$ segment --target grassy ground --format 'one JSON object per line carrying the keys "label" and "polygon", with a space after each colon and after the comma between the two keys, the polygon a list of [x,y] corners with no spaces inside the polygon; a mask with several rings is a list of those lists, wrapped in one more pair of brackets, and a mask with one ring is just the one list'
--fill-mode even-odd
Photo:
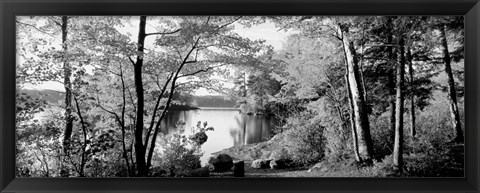
{"label": "grassy ground", "polygon": [[[264,169],[260,169],[252,168],[251,165],[252,161],[245,161],[245,177],[288,177],[293,174],[297,173],[301,175],[304,175],[304,173],[309,173],[307,172],[308,168],[307,167],[299,168],[276,169],[269,169],[271,168]],[[233,171],[229,171],[231,172],[219,173],[214,173],[216,172],[210,173],[211,178],[212,177],[233,177]]]}
{"label": "grassy ground", "polygon": [[[383,160],[375,161],[373,165],[360,167],[355,162],[352,158],[336,161],[328,161],[324,160],[316,164],[316,168],[309,171],[312,165],[293,168],[275,170],[273,169],[256,169],[251,167],[252,159],[266,159],[270,153],[266,151],[272,147],[266,142],[231,148],[224,150],[218,153],[231,154],[235,160],[245,160],[245,177],[397,177],[463,177],[464,168],[464,148],[463,144],[453,144],[447,145],[441,154],[410,153],[406,152],[404,156],[405,165],[403,174],[399,174],[392,170],[392,165],[391,156],[387,156]],[[227,172],[225,173],[211,173],[211,177],[233,177],[233,172]]]}

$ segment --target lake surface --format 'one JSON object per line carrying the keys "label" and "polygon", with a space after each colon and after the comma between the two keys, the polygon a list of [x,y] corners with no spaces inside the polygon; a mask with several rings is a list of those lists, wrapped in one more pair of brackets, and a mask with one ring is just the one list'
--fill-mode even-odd
{"label": "lake surface", "polygon": [[[246,115],[240,113],[239,109],[227,108],[201,108],[197,110],[178,110],[170,111],[165,118],[162,124],[162,128],[168,128],[168,131],[163,130],[164,133],[170,133],[180,129],[184,129],[184,133],[188,135],[195,131],[191,129],[196,127],[198,121],[207,122],[209,127],[213,127],[215,131],[207,131],[208,139],[202,146],[201,149],[205,152],[201,159],[202,163],[206,163],[211,154],[227,148],[264,141],[269,138],[271,128],[273,127],[274,121],[262,115]],[[183,125],[177,125],[178,122],[186,123]]]}

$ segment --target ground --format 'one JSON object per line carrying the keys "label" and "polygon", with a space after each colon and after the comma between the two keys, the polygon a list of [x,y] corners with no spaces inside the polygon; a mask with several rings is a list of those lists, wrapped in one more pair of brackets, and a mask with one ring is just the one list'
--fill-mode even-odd
{"label": "ground", "polygon": [[[252,168],[251,165],[252,161],[245,161],[245,177],[293,177],[297,176],[298,177],[305,176],[309,175],[309,172],[307,172],[308,168],[300,168],[276,169],[260,169]],[[233,171],[229,171],[231,172],[217,173],[214,172],[209,174],[212,177],[233,177]]]}
{"label": "ground", "polygon": [[[275,147],[274,140],[253,144],[229,148],[216,153],[216,154],[223,153],[230,155],[236,160],[245,160],[245,177],[394,177],[398,176],[403,177],[463,177],[464,167],[464,144],[452,144],[446,145],[441,154],[430,155],[421,153],[413,153],[405,152],[404,157],[405,164],[403,173],[399,174],[391,169],[391,156],[387,156],[382,160],[375,161],[373,165],[361,167],[357,165],[353,158],[336,161],[320,160],[317,164],[285,169],[256,169],[251,167],[252,161],[256,159],[266,159],[270,157],[272,151]],[[225,173],[211,173],[211,177],[233,177],[233,172],[227,172]],[[316,167],[309,172],[309,168]]]}

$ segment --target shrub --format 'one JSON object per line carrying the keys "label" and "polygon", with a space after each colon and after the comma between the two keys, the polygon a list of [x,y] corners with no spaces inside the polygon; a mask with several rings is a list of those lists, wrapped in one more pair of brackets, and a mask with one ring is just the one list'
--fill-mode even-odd
{"label": "shrub", "polygon": [[295,162],[305,164],[309,164],[317,161],[324,157],[324,135],[323,137],[324,128],[320,125],[319,121],[315,121],[309,122],[307,118],[302,120],[304,118],[296,118],[296,120],[290,120],[290,124],[291,128],[285,132],[285,143],[284,147],[288,153]]}
{"label": "shrub", "polygon": [[190,171],[197,168],[201,167],[200,163],[200,158],[203,154],[200,150],[200,146],[196,144],[190,140],[184,135],[175,133],[170,136],[166,136],[163,154],[162,165],[164,169],[170,173],[170,176],[180,176],[184,175]]}
{"label": "shrub", "polygon": [[[370,124],[371,124],[370,128],[373,144],[373,149],[375,153],[375,157],[378,161],[379,160],[383,159],[384,157],[393,153],[394,135],[394,131],[390,129],[390,124],[389,115],[391,115],[387,112],[383,114],[376,118],[370,118]],[[404,131],[404,135],[408,134]]]}

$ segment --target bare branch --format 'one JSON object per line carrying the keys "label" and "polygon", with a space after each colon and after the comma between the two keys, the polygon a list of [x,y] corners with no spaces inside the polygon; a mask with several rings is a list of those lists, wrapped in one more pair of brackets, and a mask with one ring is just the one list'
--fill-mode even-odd
{"label": "bare branch", "polygon": [[128,58],[133,65],[135,65],[136,64],[130,56],[128,56]]}
{"label": "bare branch", "polygon": [[[174,74],[172,71],[162,89],[160,94],[158,96],[154,109],[150,125],[146,134],[145,144],[148,144],[149,139],[150,135],[151,132],[154,126],[154,125],[156,114],[159,108],[159,106],[161,99],[165,92],[169,83],[172,79]],[[157,85],[159,86],[158,82],[157,80]],[[161,120],[162,119],[158,120],[161,121]],[[166,111],[166,108],[165,109]]]}
{"label": "bare branch", "polygon": [[56,34],[52,32],[48,32],[44,30],[40,29],[34,25],[26,23],[16,20],[16,23],[30,27],[31,27],[40,32],[50,36],[52,37],[56,37],[54,35]]}
{"label": "bare branch", "polygon": [[286,24],[277,30],[278,31],[285,30],[283,29],[287,28],[288,25],[293,24],[299,22],[301,22],[308,19],[312,18],[314,16],[303,16],[298,20],[296,20],[291,22],[287,24]]}
{"label": "bare branch", "polygon": [[234,23],[242,18],[244,16],[240,16],[238,17],[232,21],[223,25],[220,26],[220,28],[223,28]]}
{"label": "bare branch", "polygon": [[192,76],[202,72],[208,72],[208,71],[213,69],[216,68],[227,65],[225,64],[223,64],[221,65],[209,67],[205,69],[202,69],[192,73],[182,75],[177,77],[177,78],[181,78],[189,76]]}
{"label": "bare branch", "polygon": [[146,37],[152,35],[165,35],[174,34],[182,30],[180,29],[182,28],[178,29],[177,29],[173,31],[167,32],[163,31],[165,32],[146,33],[145,36]]}
{"label": "bare branch", "polygon": [[49,18],[49,19],[59,26],[61,26],[63,25],[52,17],[54,16],[47,17]]}

